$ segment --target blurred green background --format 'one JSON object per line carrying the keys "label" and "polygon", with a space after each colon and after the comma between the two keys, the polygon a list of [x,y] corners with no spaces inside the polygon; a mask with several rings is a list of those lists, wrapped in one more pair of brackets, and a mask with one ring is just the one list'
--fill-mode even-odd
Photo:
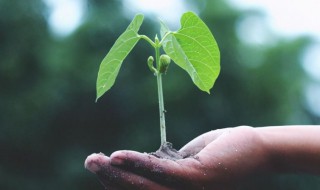
{"label": "blurred green background", "polygon": [[[144,152],[156,151],[160,143],[158,109],[156,80],[146,66],[147,57],[153,53],[147,42],[140,42],[124,63],[114,87],[95,104],[95,82],[100,62],[122,31],[126,28],[134,14],[121,0],[88,0],[85,4],[85,12],[80,26],[68,35],[55,34],[49,25],[50,7],[41,0],[18,1],[0,0],[0,155],[0,190],[69,189],[103,189],[96,178],[82,167],[86,156],[94,152],[103,152],[108,155],[114,151],[121,149],[131,149]],[[258,126],[300,124],[320,124],[320,116],[310,109],[306,95],[307,86],[311,84],[320,84],[307,74],[303,68],[302,58],[307,48],[314,43],[314,39],[307,36],[292,38],[280,37],[270,31],[268,41],[261,43],[249,43],[241,38],[250,39],[250,22],[246,31],[240,35],[239,28],[243,20],[250,18],[258,19],[264,17],[258,10],[242,11],[235,9],[223,0],[209,1],[187,1],[189,7],[196,8],[213,33],[219,45],[221,53],[221,73],[210,95],[198,90],[184,71],[172,64],[164,80],[164,94],[167,113],[167,137],[177,149],[198,135],[213,129],[243,125]],[[320,177],[302,175],[292,175],[272,176],[258,180],[247,189],[286,189],[291,190],[320,189]],[[140,32],[153,37],[160,27],[150,14],[145,21]]]}

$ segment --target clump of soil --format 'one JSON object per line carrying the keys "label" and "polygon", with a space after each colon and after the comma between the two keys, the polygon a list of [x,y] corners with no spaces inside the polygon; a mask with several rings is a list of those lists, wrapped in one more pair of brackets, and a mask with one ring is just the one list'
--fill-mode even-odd
{"label": "clump of soil", "polygon": [[172,143],[168,142],[165,142],[165,143],[161,145],[159,149],[155,152],[150,153],[150,154],[159,158],[169,159],[172,160],[177,160],[182,159],[185,157],[175,149],[172,147]]}

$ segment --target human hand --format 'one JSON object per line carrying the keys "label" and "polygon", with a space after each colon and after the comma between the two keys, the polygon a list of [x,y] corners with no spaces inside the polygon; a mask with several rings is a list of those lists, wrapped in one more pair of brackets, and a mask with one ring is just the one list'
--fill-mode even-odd
{"label": "human hand", "polygon": [[227,189],[234,189],[244,179],[257,173],[265,173],[270,167],[269,156],[268,151],[256,130],[250,127],[237,127],[211,131],[199,136],[178,151],[186,158],[177,160],[162,159],[148,154],[131,151],[119,151],[115,152],[109,157],[99,154],[94,154],[88,157],[85,164],[86,168],[98,175],[99,179],[106,188],[113,189],[208,189],[212,189],[216,188],[220,190]]}

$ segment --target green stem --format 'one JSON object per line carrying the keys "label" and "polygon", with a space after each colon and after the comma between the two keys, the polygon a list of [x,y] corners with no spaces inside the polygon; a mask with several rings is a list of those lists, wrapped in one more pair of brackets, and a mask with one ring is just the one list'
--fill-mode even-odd
{"label": "green stem", "polygon": [[167,37],[169,35],[173,33],[174,32],[167,32],[163,37],[160,42],[160,47],[164,41]]}
{"label": "green stem", "polygon": [[[159,108],[160,122],[160,126],[161,144],[167,143],[166,142],[166,134],[165,117],[164,101],[163,97],[162,80],[162,74],[159,72],[157,72],[157,82],[158,90]],[[160,52],[159,41],[156,40],[155,52],[156,56],[156,63],[158,71],[159,71],[160,65]]]}
{"label": "green stem", "polygon": [[159,104],[160,123],[160,127],[161,143],[162,144],[166,143],[166,134],[165,117],[164,101],[163,98],[162,81],[162,74],[158,72],[157,77],[158,90]]}
{"label": "green stem", "polygon": [[156,45],[150,38],[145,35],[139,35],[140,38],[146,40],[151,46],[156,47]]}

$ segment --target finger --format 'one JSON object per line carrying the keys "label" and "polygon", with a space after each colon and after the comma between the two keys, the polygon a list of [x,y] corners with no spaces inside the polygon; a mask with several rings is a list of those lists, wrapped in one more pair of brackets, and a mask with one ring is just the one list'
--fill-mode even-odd
{"label": "finger", "polygon": [[[103,185],[106,189],[111,190],[123,189],[123,187],[116,184],[110,179],[110,175],[114,172],[109,171],[113,168],[108,167],[110,166],[110,159],[102,153],[96,154],[95,153],[90,155],[89,155],[85,161],[85,165],[84,163],[85,168],[92,172],[92,173],[97,174],[99,180]],[[105,171],[108,170],[108,177],[105,178],[107,179],[101,179],[103,178],[99,177],[101,172]]]}
{"label": "finger", "polygon": [[109,190],[130,189],[130,190],[141,189],[154,189],[165,190],[169,189],[165,187],[150,180],[132,173],[113,166],[110,163],[110,158],[101,153],[97,154],[93,154],[88,157],[85,162],[85,168],[86,168],[97,175],[100,182]]}
{"label": "finger", "polygon": [[[117,184],[117,182],[116,184],[112,178],[113,173],[113,168],[110,167],[110,158],[101,153],[97,154],[95,153],[90,155],[89,155],[85,161],[85,168],[97,175],[99,180],[106,189],[111,190],[116,190],[123,189],[124,187]],[[103,179],[101,173],[106,173],[106,174]]]}
{"label": "finger", "polygon": [[90,155],[86,158],[84,165],[84,167],[90,171],[95,174],[99,171],[104,167],[110,164],[110,158],[106,156],[102,153],[97,153],[99,154],[94,153]]}
{"label": "finger", "polygon": [[[100,181],[106,188],[115,189],[137,190],[169,190],[169,188],[148,179],[144,177],[119,168],[114,166],[110,166],[103,169],[96,173]],[[112,187],[114,188],[109,188]]]}
{"label": "finger", "polygon": [[190,179],[193,173],[195,173],[194,169],[198,167],[196,161],[193,159],[183,159],[174,161],[167,159],[160,159],[154,156],[145,153],[141,153],[132,151],[117,151],[110,156],[111,162],[112,165],[127,169],[136,174],[146,177],[151,180],[170,187],[177,187],[181,188],[187,184],[190,184]]}
{"label": "finger", "polygon": [[179,150],[180,153],[185,157],[187,157],[192,156],[197,154],[210,143],[219,137],[225,130],[226,129],[219,129],[217,130],[211,131],[203,134],[197,137],[188,143]]}

